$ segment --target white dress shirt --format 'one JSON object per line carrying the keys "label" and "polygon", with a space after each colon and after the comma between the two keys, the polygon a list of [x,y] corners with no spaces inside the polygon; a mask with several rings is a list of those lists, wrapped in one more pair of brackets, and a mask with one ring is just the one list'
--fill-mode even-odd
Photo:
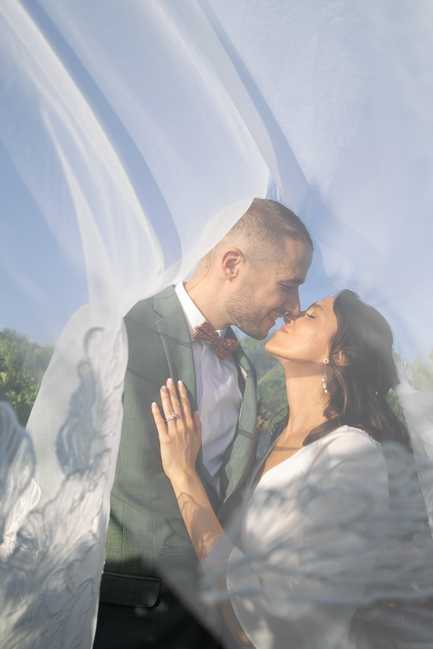
{"label": "white dress shirt", "polygon": [[[222,361],[218,356],[214,344],[192,338],[196,326],[201,325],[206,319],[189,296],[182,281],[175,289],[183,310],[190,332],[192,340],[192,347],[196,379],[198,411],[202,425],[202,442],[203,462],[213,479],[218,493],[220,493],[220,472],[225,451],[234,439],[242,401],[242,396],[239,386],[238,369],[232,353]],[[224,337],[226,329],[216,331],[220,336]]]}

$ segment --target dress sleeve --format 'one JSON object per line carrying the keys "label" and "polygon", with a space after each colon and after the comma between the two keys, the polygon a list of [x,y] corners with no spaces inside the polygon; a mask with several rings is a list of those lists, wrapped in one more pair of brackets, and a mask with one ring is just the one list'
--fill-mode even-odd
{"label": "dress sleeve", "polygon": [[363,435],[351,434],[347,434],[317,446],[317,454],[310,454],[306,471],[290,476],[281,471],[271,480],[266,482],[266,489],[257,489],[249,503],[244,522],[243,551],[235,548],[230,556],[227,579],[228,592],[236,615],[246,634],[257,649],[266,649],[290,646],[299,649],[332,649],[348,647],[348,631],[351,619],[371,573],[379,546],[383,539],[388,509],[387,467],[380,448]]}

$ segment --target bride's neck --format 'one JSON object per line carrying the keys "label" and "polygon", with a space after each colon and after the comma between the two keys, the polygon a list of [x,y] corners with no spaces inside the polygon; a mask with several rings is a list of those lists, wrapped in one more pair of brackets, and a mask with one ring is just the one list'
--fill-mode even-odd
{"label": "bride's neck", "polygon": [[314,427],[315,428],[327,420],[323,413],[327,405],[328,397],[323,388],[321,376],[313,375],[299,375],[299,372],[295,377],[292,368],[284,368],[286,376],[286,384],[288,403],[290,410],[290,417],[285,433],[287,435],[304,439]]}

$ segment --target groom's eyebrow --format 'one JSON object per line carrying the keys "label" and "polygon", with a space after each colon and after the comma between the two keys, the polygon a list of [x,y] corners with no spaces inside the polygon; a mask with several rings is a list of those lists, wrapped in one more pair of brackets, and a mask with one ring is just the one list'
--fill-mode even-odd
{"label": "groom's eyebrow", "polygon": [[294,277],[296,278],[290,278],[282,279],[278,280],[283,283],[297,284],[298,285],[304,284],[305,280],[301,278],[298,278]]}

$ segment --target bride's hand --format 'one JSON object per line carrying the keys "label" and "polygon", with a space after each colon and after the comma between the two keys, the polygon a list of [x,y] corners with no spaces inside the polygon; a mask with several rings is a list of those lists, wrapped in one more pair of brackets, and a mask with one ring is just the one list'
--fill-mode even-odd
{"label": "bride's hand", "polygon": [[179,399],[172,379],[168,379],[166,385],[161,388],[161,399],[164,416],[162,416],[156,403],[152,403],[152,411],[159,436],[162,462],[164,471],[172,482],[185,476],[195,473],[195,463],[201,444],[201,425],[197,411],[192,414],[190,405],[185,386],[180,380],[178,384]]}

